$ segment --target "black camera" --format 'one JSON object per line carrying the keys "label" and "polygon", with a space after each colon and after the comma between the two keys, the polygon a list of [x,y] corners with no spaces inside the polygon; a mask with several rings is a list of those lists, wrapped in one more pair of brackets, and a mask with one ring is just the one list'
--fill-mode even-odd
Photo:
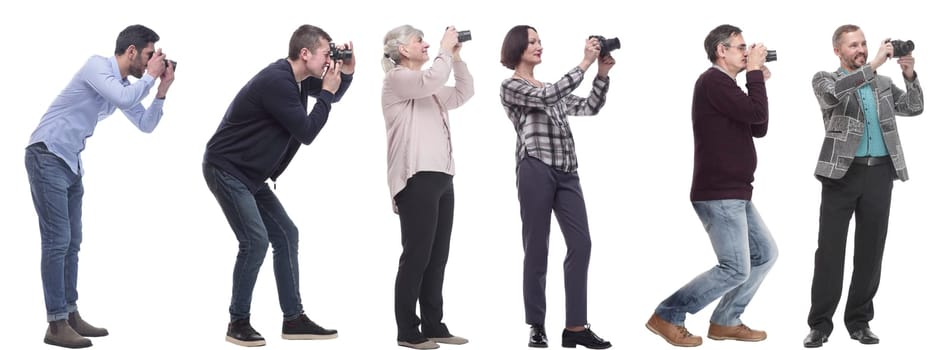
{"label": "black camera", "polygon": [[595,38],[599,40],[600,46],[600,57],[604,57],[608,55],[612,51],[621,47],[620,39],[616,38],[608,39],[602,36],[598,35],[592,35],[588,38]]}
{"label": "black camera", "polygon": [[173,60],[166,59],[164,60],[165,66],[167,69],[169,66],[172,67],[173,70],[176,71],[177,62]]}
{"label": "black camera", "polygon": [[342,60],[347,61],[352,58],[352,50],[344,47],[341,48],[336,46],[334,43],[329,43],[330,49],[330,58],[334,61]]}
{"label": "black camera", "polygon": [[903,40],[891,40],[890,42],[893,47],[893,57],[900,57],[905,56],[909,54],[913,51],[915,47],[912,40],[901,41]]}
{"label": "black camera", "polygon": [[776,50],[767,50],[766,59],[765,57],[765,62],[769,62],[776,61],[777,59],[777,54]]}
{"label": "black camera", "polygon": [[458,37],[458,42],[463,42],[468,41],[472,39],[470,30],[463,30],[461,31],[457,31]]}

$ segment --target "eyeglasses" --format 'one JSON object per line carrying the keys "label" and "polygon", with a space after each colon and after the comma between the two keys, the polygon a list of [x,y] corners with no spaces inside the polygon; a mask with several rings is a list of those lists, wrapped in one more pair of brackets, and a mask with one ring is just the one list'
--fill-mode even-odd
{"label": "eyeglasses", "polygon": [[[743,52],[747,52],[747,48],[748,49],[746,44],[742,44],[735,48]],[[732,48],[732,46],[728,43],[723,43],[721,44],[727,48]]]}

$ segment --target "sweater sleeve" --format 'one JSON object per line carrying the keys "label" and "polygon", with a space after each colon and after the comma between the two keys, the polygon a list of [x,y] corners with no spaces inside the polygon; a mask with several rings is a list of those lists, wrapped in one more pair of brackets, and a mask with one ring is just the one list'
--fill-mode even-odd
{"label": "sweater sleeve", "polygon": [[310,144],[325,124],[331,107],[330,102],[334,100],[333,93],[323,90],[315,96],[317,100],[312,112],[307,115],[306,108],[299,99],[299,92],[295,83],[291,80],[278,79],[274,78],[267,84],[262,84],[261,103],[266,113],[275,119],[298,141],[303,144]]}
{"label": "sweater sleeve", "polygon": [[749,124],[764,124],[768,122],[768,103],[763,73],[761,70],[747,71],[746,78],[747,93],[734,83],[734,81],[722,73],[707,81],[711,86],[703,90],[712,95],[708,99],[713,108],[723,115],[737,121]]}

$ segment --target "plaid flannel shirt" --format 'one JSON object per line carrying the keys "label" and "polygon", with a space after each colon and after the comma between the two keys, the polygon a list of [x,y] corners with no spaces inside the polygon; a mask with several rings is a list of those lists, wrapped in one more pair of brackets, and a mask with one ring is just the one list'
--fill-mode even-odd
{"label": "plaid flannel shirt", "polygon": [[527,156],[533,157],[557,170],[569,173],[576,171],[578,166],[574,143],[567,116],[587,116],[596,115],[604,104],[609,85],[609,79],[596,76],[589,96],[584,98],[571,94],[582,82],[585,73],[578,67],[574,67],[556,83],[545,83],[543,87],[537,87],[522,79],[508,78],[502,82],[501,91],[502,104],[518,135],[516,156],[518,161]]}

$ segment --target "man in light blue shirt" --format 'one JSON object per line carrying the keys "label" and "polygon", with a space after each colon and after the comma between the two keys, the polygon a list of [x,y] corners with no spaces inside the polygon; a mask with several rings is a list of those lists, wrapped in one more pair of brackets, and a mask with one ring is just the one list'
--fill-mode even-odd
{"label": "man in light blue shirt", "polygon": [[[83,189],[82,178],[84,170],[80,157],[87,138],[92,135],[98,122],[120,109],[133,124],[146,133],[153,131],[161,119],[164,100],[168,90],[174,79],[173,61],[167,61],[161,51],[153,46],[160,38],[153,30],[141,25],[133,25],[124,29],[117,37],[115,55],[111,57],[91,56],[51,104],[31,136],[25,159],[34,205],[38,215],[42,244],[41,273],[49,324],[44,341],[48,344],[71,348],[87,347],[93,345],[88,338],[108,335],[107,329],[94,327],[83,321],[77,310],[77,272],[78,254],[82,238],[81,217]],[[158,81],[156,97],[147,109],[140,103]],[[138,79],[134,84],[126,80],[129,75]]]}

